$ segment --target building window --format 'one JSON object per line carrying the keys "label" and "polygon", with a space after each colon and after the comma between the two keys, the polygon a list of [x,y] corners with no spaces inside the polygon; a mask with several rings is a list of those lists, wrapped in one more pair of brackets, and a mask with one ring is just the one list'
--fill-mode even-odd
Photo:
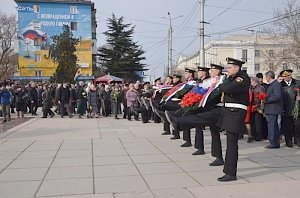
{"label": "building window", "polygon": [[35,76],[42,76],[42,71],[35,71]]}
{"label": "building window", "polygon": [[288,50],[283,50],[283,58],[287,58],[288,54]]}
{"label": "building window", "polygon": [[269,50],[269,57],[274,57],[274,50]]}
{"label": "building window", "polygon": [[33,5],[33,12],[36,13],[40,13],[40,5]]}
{"label": "building window", "polygon": [[41,55],[39,54],[35,54],[35,62],[41,62]]}
{"label": "building window", "polygon": [[78,11],[77,6],[70,6],[70,14],[78,14]]}
{"label": "building window", "polygon": [[247,50],[242,50],[242,60],[246,62],[247,62]]}
{"label": "building window", "polygon": [[260,71],[260,64],[255,64],[255,69],[256,71]]}
{"label": "building window", "polygon": [[269,70],[275,71],[274,70],[274,63],[269,63]]}
{"label": "building window", "polygon": [[77,23],[78,22],[71,22],[71,30],[72,30],[76,31],[78,26]]}
{"label": "building window", "polygon": [[34,38],[34,46],[41,46],[41,39],[37,38]]}
{"label": "building window", "polygon": [[284,70],[288,69],[288,66],[286,62],[285,62],[281,65],[283,65],[282,68]]}
{"label": "building window", "polygon": [[260,57],[260,50],[255,50],[255,57]]}

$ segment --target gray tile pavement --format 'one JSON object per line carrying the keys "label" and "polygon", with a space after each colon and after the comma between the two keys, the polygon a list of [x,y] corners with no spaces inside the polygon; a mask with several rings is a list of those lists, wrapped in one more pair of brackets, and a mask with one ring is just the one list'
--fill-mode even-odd
{"label": "gray tile pavement", "polygon": [[[155,197],[162,198],[168,197],[172,198],[209,197],[253,197],[254,191],[256,197],[290,197],[296,193],[300,193],[299,189],[300,181],[300,150],[297,146],[291,149],[283,145],[281,149],[271,150],[263,149],[267,142],[255,142],[251,144],[242,139],[239,144],[238,181],[223,184],[216,180],[222,173],[222,167],[211,167],[207,165],[214,159],[210,154],[210,132],[205,129],[205,155],[199,156],[190,155],[195,150],[193,147],[185,148],[180,147],[184,140],[169,140],[170,136],[161,136],[162,124],[145,124],[135,121],[129,122],[123,119],[116,120],[111,117],[101,119],[87,119],[65,118],[43,119],[35,118],[23,123],[0,134],[0,187],[1,197],[10,198],[55,197],[68,198],[72,197],[85,198],[130,198],[134,197],[149,198]],[[221,134],[225,154],[225,136]]]}

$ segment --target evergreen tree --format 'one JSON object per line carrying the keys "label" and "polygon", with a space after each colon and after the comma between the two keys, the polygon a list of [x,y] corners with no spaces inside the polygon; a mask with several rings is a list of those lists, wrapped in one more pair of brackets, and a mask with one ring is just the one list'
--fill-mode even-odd
{"label": "evergreen tree", "polygon": [[107,21],[108,30],[103,34],[107,36],[107,46],[100,48],[100,56],[103,61],[103,67],[107,73],[120,77],[128,81],[132,81],[139,80],[140,78],[137,72],[146,71],[145,66],[146,65],[140,62],[146,58],[142,56],[145,53],[137,43],[133,41],[132,36],[134,32],[134,25],[132,28],[130,24],[125,24],[123,18],[124,17],[116,18],[114,14]]}
{"label": "evergreen tree", "polygon": [[63,27],[63,32],[59,35],[52,37],[53,41],[53,46],[56,56],[52,57],[52,59],[58,63],[58,65],[55,72],[51,78],[51,81],[60,82],[73,82],[77,67],[76,65],[77,59],[77,57],[75,53],[76,51],[76,45],[78,44],[79,40],[74,38],[72,33],[70,30],[69,26],[65,25]]}

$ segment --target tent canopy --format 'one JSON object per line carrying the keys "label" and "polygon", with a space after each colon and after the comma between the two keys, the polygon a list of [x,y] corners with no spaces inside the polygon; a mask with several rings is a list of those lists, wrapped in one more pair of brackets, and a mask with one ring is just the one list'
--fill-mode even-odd
{"label": "tent canopy", "polygon": [[123,80],[124,79],[114,76],[113,76],[109,74],[108,75],[102,76],[95,79],[95,82],[98,83],[102,83],[117,82],[122,82]]}

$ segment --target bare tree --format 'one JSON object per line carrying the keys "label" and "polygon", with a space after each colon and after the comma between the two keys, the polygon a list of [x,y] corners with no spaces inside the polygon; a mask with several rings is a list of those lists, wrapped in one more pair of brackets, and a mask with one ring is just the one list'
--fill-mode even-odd
{"label": "bare tree", "polygon": [[13,75],[13,73],[17,64],[17,59],[16,55],[14,51],[13,43],[16,37],[17,27],[17,23],[15,15],[7,15],[3,13],[0,13],[0,79],[3,80],[8,78]]}
{"label": "bare tree", "polygon": [[275,49],[272,57],[269,52],[265,52],[264,54],[266,58],[266,68],[269,64],[269,69],[271,69],[274,64],[274,70],[277,70],[289,68],[297,70],[300,70],[300,65],[299,67],[300,59],[300,7],[297,3],[297,0],[287,0],[285,7],[281,9],[274,10],[274,22],[269,26],[264,28],[264,32],[267,32],[275,42],[281,45],[281,50]]}

